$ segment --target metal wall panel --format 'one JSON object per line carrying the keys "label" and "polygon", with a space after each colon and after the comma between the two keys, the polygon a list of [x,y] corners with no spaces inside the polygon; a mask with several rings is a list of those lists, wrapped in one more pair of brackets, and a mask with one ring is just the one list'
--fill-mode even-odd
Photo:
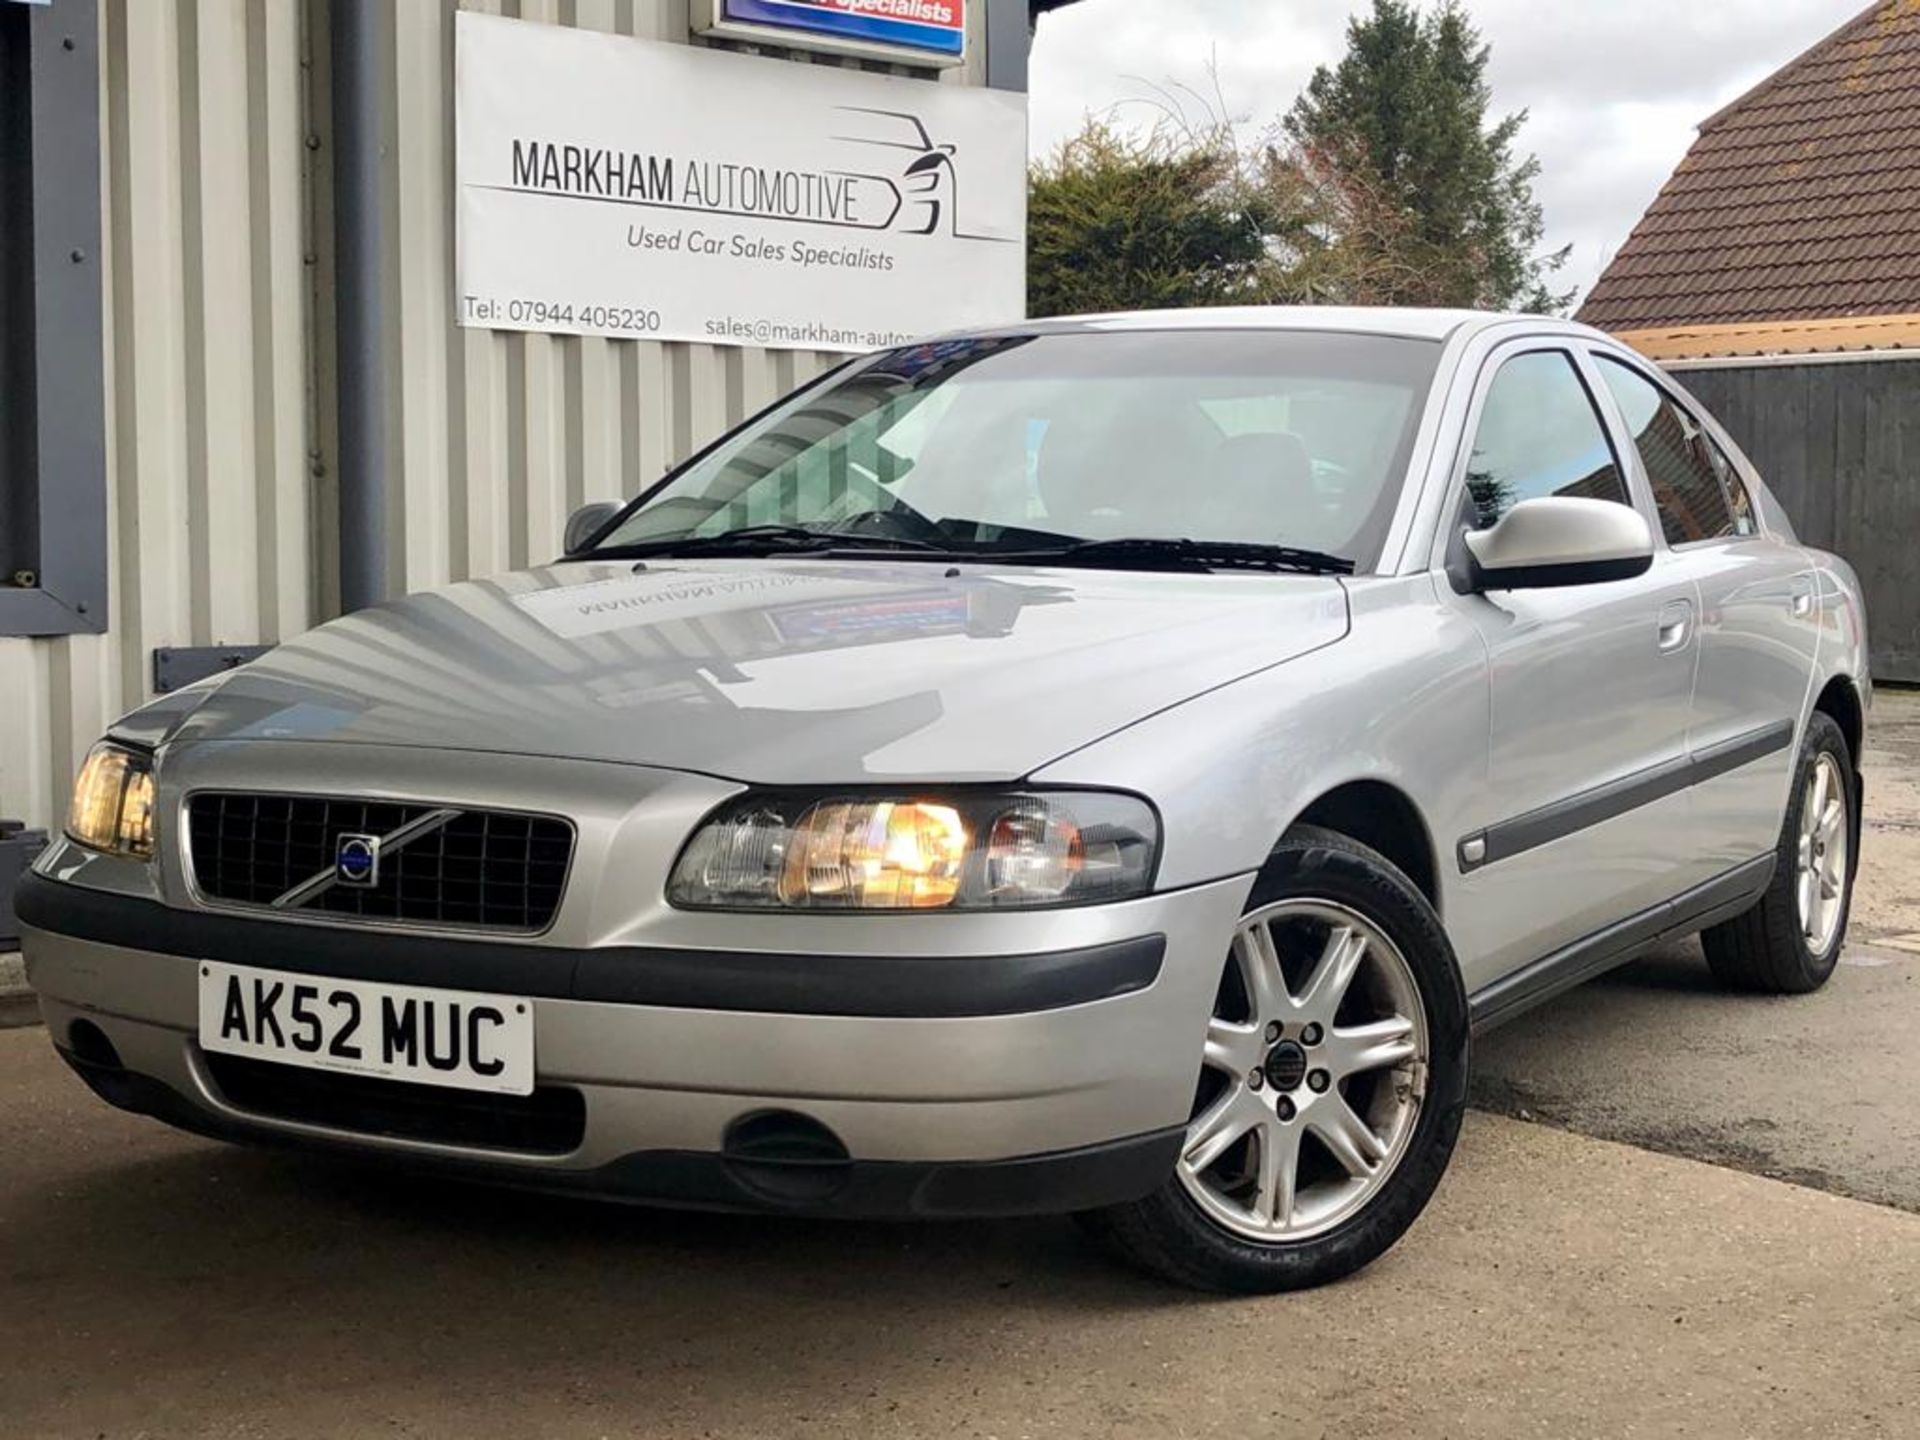
{"label": "metal wall panel", "polygon": [[1872,668],[1877,679],[1920,683],[1920,485],[1920,359],[1897,359],[1854,362],[1763,363],[1751,366],[1677,367],[1676,378],[1718,418],[1767,480],[1806,542],[1839,553],[1857,569],[1865,595]]}
{"label": "metal wall panel", "polygon": [[[567,513],[588,500],[629,497],[715,435],[838,359],[827,352],[776,353],[735,347],[467,330],[455,325],[452,112],[453,13],[461,8],[666,41],[689,42],[686,0],[438,0],[393,8],[387,51],[388,197],[398,216],[386,264],[392,287],[386,352],[393,407],[388,423],[389,525],[388,586],[398,593],[541,562],[556,554]],[[332,329],[329,187],[316,184],[314,233],[319,239],[318,323],[324,352]],[[316,45],[314,104],[324,106],[324,46]],[[324,34],[324,5],[314,4],[309,29]],[[329,416],[322,418],[323,448],[331,455]],[[323,514],[332,503],[330,487],[322,483]],[[321,359],[323,392],[333,359]],[[330,611],[336,599],[329,587],[322,598]]]}
{"label": "metal wall panel", "polygon": [[278,639],[308,627],[316,617],[307,454],[311,439],[303,205],[305,201],[301,13],[297,6],[238,0],[104,0],[100,8],[101,206],[111,593],[107,634],[39,640],[0,637],[0,814],[55,824],[83,750],[114,716],[146,698],[153,647]]}
{"label": "metal wall panel", "polygon": [[[103,228],[112,594],[108,634],[47,640],[0,639],[0,814],[55,824],[83,750],[113,717],[146,698],[155,647],[274,642],[338,611],[330,172],[326,0],[100,0]],[[388,7],[383,88],[387,203],[396,218],[386,258],[390,591],[415,590],[552,558],[568,511],[589,499],[628,497],[714,435],[840,359],[836,354],[461,330],[453,318],[453,12],[460,7],[687,44],[687,0],[407,0]],[[984,84],[984,4],[974,4],[969,63],[940,74],[940,83]],[[804,63],[888,68],[762,47],[740,47]]]}

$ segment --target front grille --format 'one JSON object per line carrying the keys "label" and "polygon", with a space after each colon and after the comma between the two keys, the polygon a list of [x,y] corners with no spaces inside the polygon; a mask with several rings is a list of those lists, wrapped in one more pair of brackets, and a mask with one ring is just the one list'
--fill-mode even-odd
{"label": "front grille", "polygon": [[206,1070],[226,1100],[237,1109],[266,1118],[313,1124],[360,1134],[526,1153],[561,1155],[577,1150],[585,1134],[585,1102],[580,1090],[544,1085],[526,1096],[475,1092],[379,1078],[333,1074],[230,1055],[203,1053]]}
{"label": "front grille", "polygon": [[[330,915],[425,925],[539,931],[550,925],[564,889],[573,847],[573,827],[557,817],[484,810],[458,810],[452,817],[393,847],[381,847],[377,885],[323,884],[287,908],[288,913]],[[342,835],[386,836],[437,814],[438,806],[363,800],[202,791],[188,802],[188,839],[195,882],[203,897],[262,908],[317,877],[333,876]]]}

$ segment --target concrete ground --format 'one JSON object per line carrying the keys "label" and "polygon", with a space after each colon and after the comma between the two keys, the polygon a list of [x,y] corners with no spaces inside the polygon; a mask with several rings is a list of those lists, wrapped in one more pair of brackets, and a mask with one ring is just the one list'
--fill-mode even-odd
{"label": "concrete ground", "polygon": [[1356,1280],[1298,1296],[1229,1301],[1187,1295],[1114,1267],[1066,1222],[863,1227],[666,1214],[397,1178],[207,1143],[99,1107],[54,1063],[38,1030],[1,1031],[0,1307],[9,1355],[0,1377],[0,1433],[25,1437],[302,1436],[992,1437],[1181,1436],[1909,1436],[1920,1432],[1920,1216],[1494,1116],[1472,1116],[1452,1175],[1404,1243]]}
{"label": "concrete ground", "polygon": [[0,949],[0,1029],[15,1024],[36,1023],[38,1018],[37,1007],[26,984],[22,958],[17,950]]}
{"label": "concrete ground", "polygon": [[1402,1244],[1360,1277],[1307,1295],[1235,1301],[1190,1296],[1115,1268],[1067,1222],[862,1227],[666,1214],[457,1186],[218,1146],[104,1108],[57,1064],[40,1029],[0,1030],[0,1436],[404,1436],[1241,1437],[1913,1436],[1920,1433],[1920,1219],[1920,1112],[1909,1078],[1920,1060],[1920,697],[1890,695],[1875,713],[1869,758],[1870,820],[1852,950],[1821,995],[1786,1002],[1717,994],[1693,945],[1672,948],[1532,1014],[1479,1047],[1476,1113],[1435,1202]]}

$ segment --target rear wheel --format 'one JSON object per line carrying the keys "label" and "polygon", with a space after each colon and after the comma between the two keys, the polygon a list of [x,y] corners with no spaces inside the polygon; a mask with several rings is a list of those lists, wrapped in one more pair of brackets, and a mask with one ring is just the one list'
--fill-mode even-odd
{"label": "rear wheel", "polygon": [[1175,1174],[1154,1196],[1089,1216],[1089,1225],[1132,1260],[1167,1278],[1205,1289],[1254,1292],[1301,1288],[1334,1279],[1365,1265],[1393,1243],[1424,1207],[1449,1159],[1464,1108],[1467,1055],[1466,1009],[1457,966],[1437,916],[1410,881],[1383,856],[1343,836],[1303,825],[1286,836],[1256,887],[1232,941],[1207,1033],[1192,1114]]}
{"label": "rear wheel", "polygon": [[1703,947],[1714,976],[1732,987],[1771,993],[1807,993],[1820,987],[1831,974],[1844,943],[1854,874],[1857,791],[1850,748],[1837,723],[1823,712],[1814,712],[1803,740],[1777,850],[1774,876],[1765,894],[1749,911],[1702,932]]}

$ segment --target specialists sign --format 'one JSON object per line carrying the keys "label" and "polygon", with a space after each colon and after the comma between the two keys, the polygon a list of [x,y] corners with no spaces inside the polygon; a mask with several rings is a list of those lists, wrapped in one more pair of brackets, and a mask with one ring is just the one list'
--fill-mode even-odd
{"label": "specialists sign", "polygon": [[1025,96],[456,12],[457,312],[463,326],[795,348],[866,350],[939,330],[1016,320],[1024,314]]}
{"label": "specialists sign", "polygon": [[693,0],[695,28],[759,41],[886,59],[908,64],[951,65],[965,59],[966,0]]}

